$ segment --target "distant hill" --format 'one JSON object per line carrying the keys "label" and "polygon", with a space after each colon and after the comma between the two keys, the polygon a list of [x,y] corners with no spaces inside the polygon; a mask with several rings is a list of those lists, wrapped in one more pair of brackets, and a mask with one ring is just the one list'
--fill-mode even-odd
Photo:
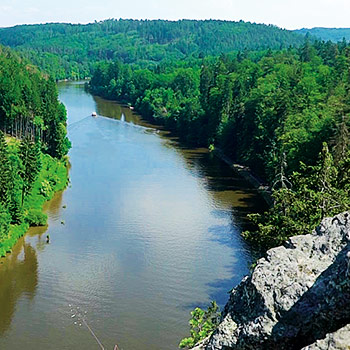
{"label": "distant hill", "polygon": [[305,35],[308,33],[313,36],[319,39],[326,41],[338,42],[343,40],[344,37],[349,43],[350,39],[350,28],[329,28],[315,27],[317,28],[313,28],[309,29],[305,28],[299,30],[295,30],[296,33]]}
{"label": "distant hill", "polygon": [[215,55],[232,51],[246,49],[251,50],[278,49],[293,46],[299,46],[304,40],[302,35],[270,25],[257,24],[243,21],[237,22],[210,20],[201,21],[189,20],[172,21],[158,20],[106,20],[85,25],[56,23],[36,25],[25,25],[0,29],[0,43],[22,51],[36,64],[53,75],[57,78],[67,78],[82,77],[90,75],[94,63],[101,60],[119,59],[126,63],[135,63],[146,64],[152,62],[159,62],[164,59],[182,59],[190,56]]}

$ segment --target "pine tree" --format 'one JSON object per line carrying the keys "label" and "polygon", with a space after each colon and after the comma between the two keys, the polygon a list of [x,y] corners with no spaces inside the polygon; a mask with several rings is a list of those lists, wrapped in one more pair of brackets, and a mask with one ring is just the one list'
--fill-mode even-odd
{"label": "pine tree", "polygon": [[335,162],[338,164],[341,160],[345,158],[350,146],[350,135],[348,127],[348,123],[349,117],[347,116],[343,116],[341,122],[337,124],[337,127],[335,135],[333,141],[333,151]]}
{"label": "pine tree", "polygon": [[23,206],[25,196],[29,194],[36,179],[39,171],[38,164],[39,160],[38,159],[39,157],[38,150],[34,142],[30,138],[26,138],[21,141],[20,148],[20,158],[22,162],[22,168],[19,173],[21,178],[23,182],[22,187],[22,195],[21,202]]}
{"label": "pine tree", "polygon": [[18,196],[12,196],[9,206],[8,210],[11,217],[11,224],[17,225],[21,224],[21,223],[23,219],[23,213],[20,201],[17,197]]}
{"label": "pine tree", "polygon": [[338,199],[336,194],[337,190],[336,185],[337,174],[338,176],[337,168],[335,167],[333,158],[326,143],[324,143],[323,148],[320,154],[320,159],[318,165],[313,169],[315,176],[314,176],[316,184],[316,190],[319,194],[320,198],[319,208],[321,209],[321,218],[331,214],[333,209],[339,206]]}
{"label": "pine tree", "polygon": [[309,35],[306,35],[304,45],[301,47],[300,52],[300,57],[302,62],[309,62],[312,60],[316,53],[314,47],[311,45]]}
{"label": "pine tree", "polygon": [[9,200],[10,175],[10,167],[8,155],[8,149],[5,137],[2,131],[0,131],[0,202],[5,206],[3,207],[7,207]]}
{"label": "pine tree", "polygon": [[0,241],[8,236],[8,234],[10,226],[10,216],[8,212],[0,202]]}

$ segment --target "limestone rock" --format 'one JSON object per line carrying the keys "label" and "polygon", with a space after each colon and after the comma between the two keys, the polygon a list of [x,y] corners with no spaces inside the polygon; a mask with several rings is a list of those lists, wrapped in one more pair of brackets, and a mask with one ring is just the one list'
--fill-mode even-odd
{"label": "limestone rock", "polygon": [[[265,258],[260,259],[251,275],[246,277],[242,281],[231,293],[230,298],[224,310],[221,323],[209,340],[197,346],[196,350],[242,349],[260,350],[258,349],[284,350],[300,349],[326,337],[328,333],[333,333],[350,322],[350,213],[344,213],[332,218],[325,218],[321,224],[312,234],[290,238],[283,246],[271,249],[267,253]],[[345,328],[348,337],[350,346],[350,336],[349,329]]]}
{"label": "limestone rock", "polygon": [[350,324],[344,327],[333,333],[327,335],[324,339],[316,341],[316,342],[302,349],[303,350],[350,350]]}

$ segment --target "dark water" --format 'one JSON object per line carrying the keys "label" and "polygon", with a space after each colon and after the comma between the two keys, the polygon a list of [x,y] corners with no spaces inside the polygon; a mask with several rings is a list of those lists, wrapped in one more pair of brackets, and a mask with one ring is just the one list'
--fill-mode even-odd
{"label": "dark water", "polygon": [[[0,349],[99,349],[98,344],[81,322],[72,316],[77,308],[86,313],[85,318],[106,349],[112,349],[116,343],[124,350],[153,350],[176,349],[181,338],[187,335],[189,311],[195,307],[205,305],[215,298],[222,306],[227,298],[227,291],[247,273],[251,254],[240,237],[244,215],[260,206],[260,201],[256,194],[224,164],[203,150],[183,150],[175,141],[165,137],[154,129],[147,128],[128,108],[90,96],[79,84],[61,84],[60,97],[67,107],[69,115],[69,135],[73,146],[70,152],[70,187],[47,204],[46,209],[49,216],[49,228],[32,229],[25,238],[20,240],[12,254],[0,262]],[[89,116],[94,109],[100,114],[116,119]],[[48,231],[51,237],[51,244],[44,243]]]}

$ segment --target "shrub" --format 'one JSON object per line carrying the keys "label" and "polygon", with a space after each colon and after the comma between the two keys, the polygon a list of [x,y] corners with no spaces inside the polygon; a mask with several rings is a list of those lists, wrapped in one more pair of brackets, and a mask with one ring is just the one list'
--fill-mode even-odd
{"label": "shrub", "polygon": [[204,339],[208,336],[215,330],[219,323],[220,318],[220,314],[218,306],[215,301],[212,301],[210,305],[206,311],[199,308],[197,308],[191,312],[192,319],[188,322],[191,328],[190,331],[191,336],[187,338],[182,339],[179,345],[179,348],[191,349],[193,347],[199,342]]}
{"label": "shrub", "polygon": [[46,198],[50,198],[52,195],[52,189],[51,185],[49,181],[45,179],[41,183],[40,194],[44,196]]}
{"label": "shrub", "polygon": [[43,226],[47,224],[47,215],[37,209],[30,209],[27,216],[26,217],[26,221],[29,225],[30,226]]}

